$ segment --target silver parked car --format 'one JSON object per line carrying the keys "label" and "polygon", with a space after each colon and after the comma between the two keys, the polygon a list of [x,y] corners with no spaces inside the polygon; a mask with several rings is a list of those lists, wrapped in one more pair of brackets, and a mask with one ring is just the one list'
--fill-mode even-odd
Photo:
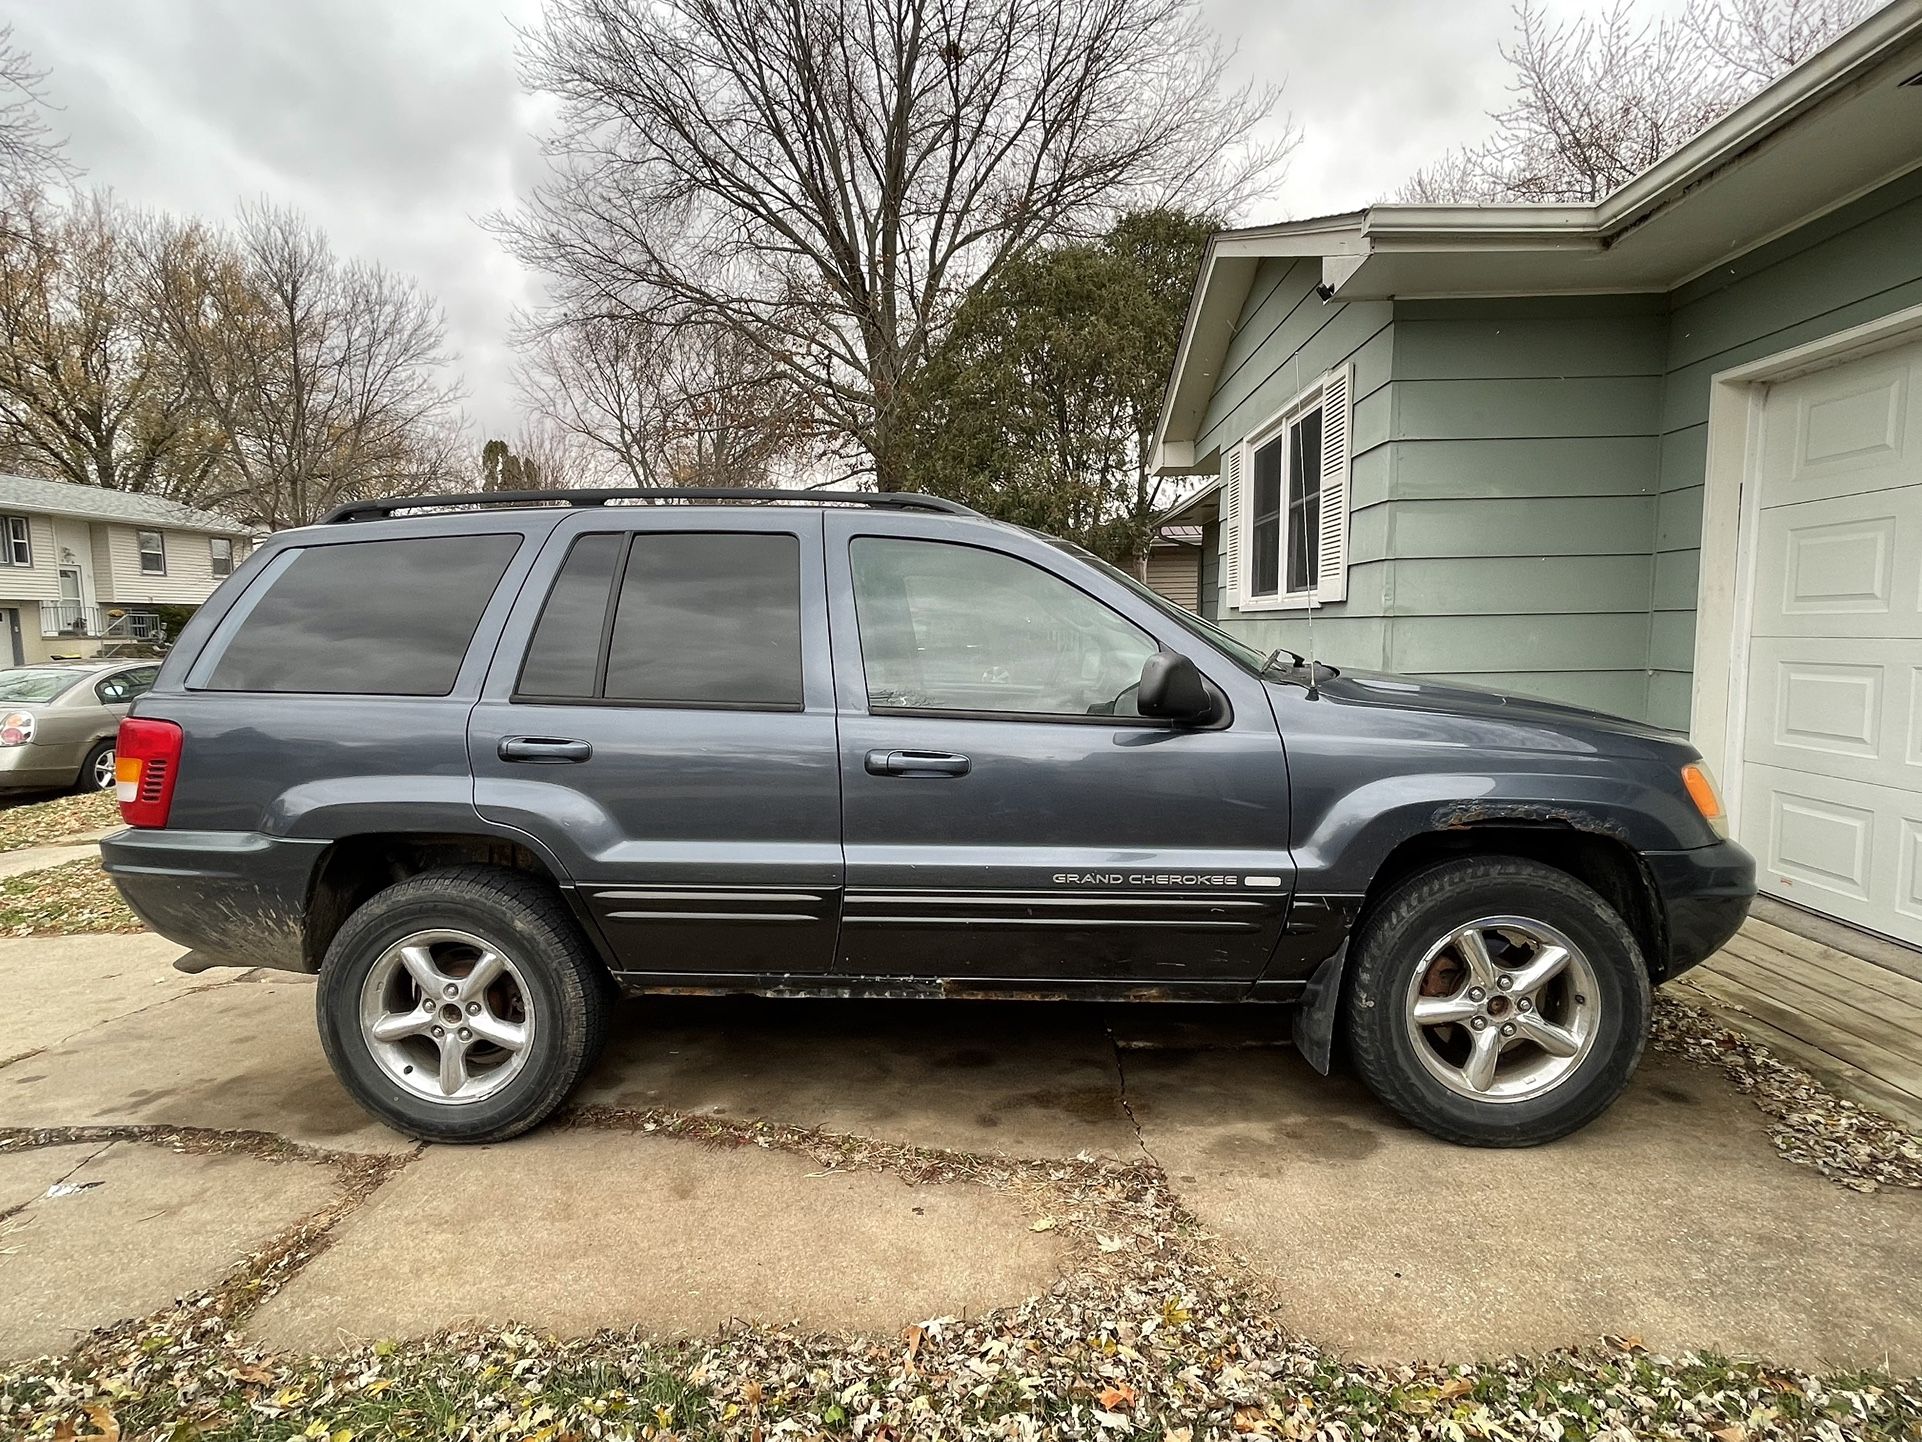
{"label": "silver parked car", "polygon": [[151,688],[160,666],[153,660],[50,663],[0,669],[0,791],[64,788],[81,790],[110,789],[115,785],[115,736],[131,702]]}

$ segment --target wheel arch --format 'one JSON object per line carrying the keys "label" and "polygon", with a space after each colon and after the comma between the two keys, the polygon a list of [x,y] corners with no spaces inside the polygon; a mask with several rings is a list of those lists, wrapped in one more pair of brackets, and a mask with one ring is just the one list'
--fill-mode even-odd
{"label": "wheel arch", "polygon": [[1351,944],[1385,897],[1412,876],[1446,862],[1475,856],[1514,856],[1551,866],[1585,883],[1622,917],[1640,948],[1652,983],[1663,981],[1667,951],[1664,918],[1652,877],[1636,852],[1619,837],[1603,829],[1585,828],[1568,819],[1504,817],[1469,821],[1409,835],[1390,850],[1372,876],[1346,940],[1316,969],[1296,1010],[1294,1033],[1299,1051],[1323,1075],[1330,1071],[1338,1020],[1352,1002],[1352,974],[1347,964]]}
{"label": "wheel arch", "polygon": [[330,944],[349,916],[381,889],[425,872],[463,865],[485,865],[528,875],[559,894],[591,949],[611,971],[611,959],[597,927],[583,911],[575,892],[549,860],[525,842],[496,834],[458,831],[376,832],[349,835],[330,842],[316,863],[309,886],[302,946],[305,969],[317,972]]}

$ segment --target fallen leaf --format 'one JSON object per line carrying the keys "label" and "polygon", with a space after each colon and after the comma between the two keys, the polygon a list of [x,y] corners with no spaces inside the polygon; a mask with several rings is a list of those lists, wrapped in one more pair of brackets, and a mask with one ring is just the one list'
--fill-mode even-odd
{"label": "fallen leaf", "polygon": [[1473,1384],[1468,1378],[1454,1377],[1446,1381],[1439,1390],[1438,1396],[1442,1400],[1452,1400],[1469,1394],[1473,1389]]}
{"label": "fallen leaf", "polygon": [[1748,1434],[1747,1429],[1738,1423],[1730,1426],[1714,1430],[1711,1435],[1721,1442],[1747,1442]]}
{"label": "fallen leaf", "polygon": [[1053,1230],[1057,1224],[1057,1220],[1051,1216],[1039,1218],[1032,1224],[1030,1230],[1038,1233]]}
{"label": "fallen leaf", "polygon": [[1098,1399],[1103,1408],[1111,1411],[1132,1406],[1138,1397],[1137,1389],[1125,1383],[1112,1383],[1098,1394]]}

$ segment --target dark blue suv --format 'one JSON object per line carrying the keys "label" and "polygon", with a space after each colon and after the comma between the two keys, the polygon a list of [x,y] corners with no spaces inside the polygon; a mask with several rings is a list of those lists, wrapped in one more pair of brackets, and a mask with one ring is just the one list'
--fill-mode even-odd
{"label": "dark blue suv", "polygon": [[119,787],[128,828],[103,843],[108,870],[140,916],[194,953],[181,964],[317,970],[319,1033],[340,1079],[372,1113],[422,1138],[485,1141],[524,1131],[558,1106],[598,1052],[614,995],[647,990],[1291,1002],[1301,1049],[1323,1071],[1338,1043],[1385,1103],[1440,1137],[1495,1146],[1536,1143],[1582,1126],[1620,1094],[1645,1045],[1652,985],[1704,959],[1740,925],[1753,893],[1753,861],[1723,835],[1721,807],[1697,751],[1667,732],[1566,706],[1319,666],[1287,652],[1260,654],[1073,546],[925,497],[898,494],[581,491],[403,499],[359,504],[265,543],[196,616],[119,737]]}

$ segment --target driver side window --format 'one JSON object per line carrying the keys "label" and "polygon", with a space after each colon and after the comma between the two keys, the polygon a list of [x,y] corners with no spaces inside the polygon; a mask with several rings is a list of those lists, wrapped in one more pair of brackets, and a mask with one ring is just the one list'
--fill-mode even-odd
{"label": "driver side window", "polygon": [[998,552],[952,543],[862,536],[851,544],[853,583],[869,706],[872,711],[942,711],[1044,716],[1137,716],[1134,691],[1144,664],[1159,648],[1147,634],[1080,590],[1040,567]]}

